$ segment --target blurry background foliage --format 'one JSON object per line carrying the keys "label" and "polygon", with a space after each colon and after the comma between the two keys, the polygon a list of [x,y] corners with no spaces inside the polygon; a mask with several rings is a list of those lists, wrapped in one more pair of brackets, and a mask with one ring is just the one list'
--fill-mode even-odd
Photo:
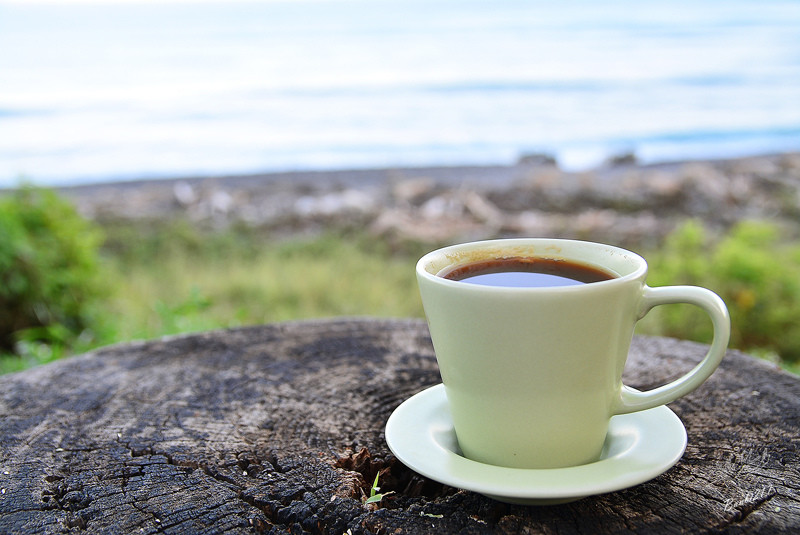
{"label": "blurry background foliage", "polygon": [[[732,318],[731,347],[739,348],[775,361],[783,361],[792,371],[800,372],[800,245],[782,237],[777,225],[764,222],[744,221],[737,224],[724,236],[714,238],[698,221],[690,221],[672,232],[662,247],[648,255],[650,266],[649,285],[687,284],[707,287],[718,293],[726,303]],[[689,306],[661,306],[650,312],[642,324],[643,329],[657,334],[707,341],[711,339],[711,325],[703,313]]]}
{"label": "blurry background foliage", "polygon": [[[100,227],[82,218],[70,204],[48,190],[21,188],[0,199],[0,372],[8,372],[116,342],[194,331],[315,317],[344,316],[423,317],[414,276],[414,263],[435,244],[407,244],[399,248],[357,233],[338,233],[279,240],[255,228],[243,226],[205,231],[185,221],[120,221]],[[745,221],[721,235],[711,232],[698,221],[689,221],[674,231],[661,246],[641,252],[650,262],[649,285],[690,284],[704,286],[720,294],[730,309],[733,322],[731,346],[773,360],[796,373],[800,372],[800,248],[771,223]],[[710,342],[711,326],[704,314],[688,305],[669,305],[653,309],[637,327],[637,332]]]}
{"label": "blurry background foliage", "polygon": [[34,353],[39,360],[48,360],[59,356],[66,350],[86,347],[97,341],[91,330],[99,324],[100,298],[107,293],[103,286],[104,279],[99,260],[99,249],[103,237],[98,229],[78,215],[72,206],[51,191],[31,188],[21,188],[9,196],[0,198],[0,351],[21,354]]}

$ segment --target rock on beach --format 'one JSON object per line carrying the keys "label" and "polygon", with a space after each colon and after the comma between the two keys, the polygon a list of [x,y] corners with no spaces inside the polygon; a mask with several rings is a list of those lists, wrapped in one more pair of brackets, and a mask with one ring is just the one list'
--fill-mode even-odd
{"label": "rock on beach", "polygon": [[145,220],[179,218],[218,229],[233,224],[251,225],[283,237],[327,230],[359,228],[385,239],[441,243],[506,236],[555,236],[603,241],[628,245],[657,242],[679,223],[690,218],[702,220],[709,228],[724,229],[743,219],[767,219],[797,232],[800,225],[800,152],[720,160],[691,161],[641,165],[632,158],[618,158],[592,171],[570,172],[560,169],[553,158],[535,155],[523,157],[513,166],[492,166],[366,169],[345,171],[297,172],[102,183],[64,188],[60,191],[73,201],[82,214],[101,223],[112,219]]}

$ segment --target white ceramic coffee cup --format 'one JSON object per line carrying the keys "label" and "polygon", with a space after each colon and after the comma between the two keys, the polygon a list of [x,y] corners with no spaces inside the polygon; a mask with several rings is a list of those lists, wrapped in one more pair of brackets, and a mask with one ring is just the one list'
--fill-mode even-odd
{"label": "white ceramic coffee cup", "polygon": [[[647,262],[639,255],[616,247],[584,241],[549,239],[509,239],[467,243],[436,250],[422,257],[416,267],[419,288],[458,441],[463,454],[469,459],[494,465],[521,468],[555,468],[585,464],[599,459],[611,416],[662,406],[694,390],[712,374],[725,354],[730,332],[730,319],[724,302],[710,290],[691,286],[647,287]],[[715,334],[708,353],[694,369],[668,384],[642,393],[624,386],[621,379],[636,322],[657,305],[688,302],[708,312]],[[527,288],[486,286],[447,279],[437,274],[448,268],[478,261],[516,257],[538,257],[565,260],[602,269],[619,275],[610,280],[574,286]]]}

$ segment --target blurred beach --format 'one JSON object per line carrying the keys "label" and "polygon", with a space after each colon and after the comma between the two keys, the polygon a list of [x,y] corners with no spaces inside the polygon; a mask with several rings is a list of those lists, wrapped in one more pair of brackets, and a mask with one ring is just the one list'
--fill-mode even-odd
{"label": "blurred beach", "polygon": [[452,166],[292,172],[101,183],[59,188],[84,217],[102,223],[123,221],[136,224],[160,221],[187,221],[197,228],[215,231],[252,228],[273,239],[310,237],[335,233],[365,235],[381,243],[418,243],[431,245],[497,237],[554,236],[601,241],[636,248],[658,248],[669,234],[687,221],[699,222],[715,234],[723,234],[742,221],[768,221],[794,240],[800,233],[800,152],[716,160],[699,160],[647,165],[624,159],[587,171],[572,172],[561,169],[552,159],[531,157],[509,166]]}
{"label": "blurred beach", "polygon": [[631,153],[639,163],[727,158],[800,150],[800,3],[792,0],[695,2],[672,0],[655,4],[624,0],[607,2],[358,0],[235,1],[231,2],[0,2],[0,187],[16,186],[21,180],[55,186],[146,179],[352,169],[475,166],[513,167],[531,155],[551,155],[562,170],[576,172],[600,166],[610,158]]}

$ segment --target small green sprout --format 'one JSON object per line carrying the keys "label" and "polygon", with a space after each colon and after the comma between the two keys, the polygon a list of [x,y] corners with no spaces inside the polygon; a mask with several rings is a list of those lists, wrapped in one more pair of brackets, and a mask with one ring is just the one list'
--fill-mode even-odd
{"label": "small green sprout", "polygon": [[393,490],[385,493],[379,493],[380,489],[378,485],[379,479],[379,474],[377,474],[370,490],[370,495],[365,500],[364,504],[378,503],[386,496],[393,493]]}

